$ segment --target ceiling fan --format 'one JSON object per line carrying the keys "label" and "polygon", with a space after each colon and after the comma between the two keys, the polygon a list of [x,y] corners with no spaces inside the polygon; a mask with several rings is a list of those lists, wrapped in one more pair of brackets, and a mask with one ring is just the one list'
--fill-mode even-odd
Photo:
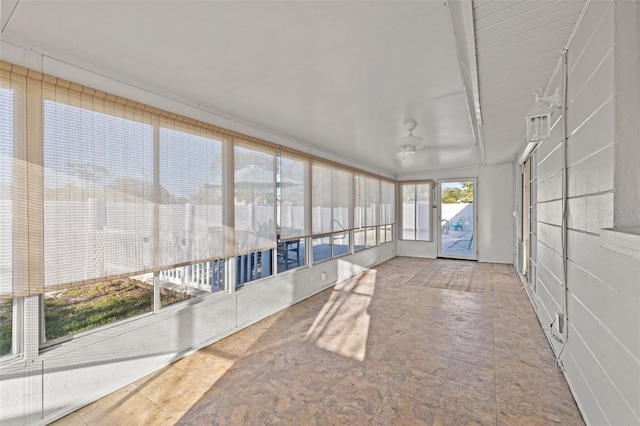
{"label": "ceiling fan", "polygon": [[405,121],[404,126],[405,130],[409,133],[407,136],[399,138],[397,142],[400,150],[398,154],[402,157],[403,161],[407,155],[415,154],[418,151],[427,150],[431,148],[427,145],[423,143],[423,138],[418,136],[414,136],[412,132],[415,128],[417,124],[415,121]]}
{"label": "ceiling fan", "polygon": [[422,137],[413,135],[413,131],[417,125],[416,121],[409,120],[404,123],[404,129],[408,131],[408,135],[400,138],[397,141],[399,151],[396,155],[403,160],[415,154],[419,151],[425,151],[435,149],[441,154],[445,152],[460,152],[470,149],[466,146],[439,146],[431,147],[424,142]]}

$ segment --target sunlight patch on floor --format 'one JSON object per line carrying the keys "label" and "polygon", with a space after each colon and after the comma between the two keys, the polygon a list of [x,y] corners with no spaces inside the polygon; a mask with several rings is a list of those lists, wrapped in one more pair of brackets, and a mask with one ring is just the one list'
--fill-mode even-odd
{"label": "sunlight patch on floor", "polygon": [[369,333],[370,317],[368,310],[375,290],[376,276],[377,270],[370,269],[336,285],[330,297],[314,320],[305,337],[305,341],[312,341],[320,348],[361,362],[365,359],[367,342]]}

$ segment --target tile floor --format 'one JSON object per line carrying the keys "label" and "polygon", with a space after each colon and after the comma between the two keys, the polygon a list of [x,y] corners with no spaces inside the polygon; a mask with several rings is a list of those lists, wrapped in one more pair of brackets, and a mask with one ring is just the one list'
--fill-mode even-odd
{"label": "tile floor", "polygon": [[314,424],[509,425],[584,424],[561,372],[554,365],[555,359],[512,266],[442,259],[420,259],[397,257],[232,335],[55,422],[60,425],[88,425],[241,424],[256,425],[279,424],[304,425]]}

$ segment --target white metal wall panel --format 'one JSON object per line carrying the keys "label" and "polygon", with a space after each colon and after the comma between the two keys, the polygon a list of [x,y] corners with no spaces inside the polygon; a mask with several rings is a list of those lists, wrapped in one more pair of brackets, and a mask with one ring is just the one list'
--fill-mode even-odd
{"label": "white metal wall panel", "polygon": [[568,236],[568,249],[571,254],[571,261],[576,264],[586,269],[593,275],[627,297],[632,300],[638,305],[640,305],[640,285],[638,285],[638,277],[640,277],[640,263],[629,257],[619,255],[598,245],[599,241],[592,236],[581,232],[570,232]]}
{"label": "white metal wall panel", "polygon": [[537,238],[539,242],[546,245],[551,249],[558,253],[562,253],[561,233],[561,229],[557,226],[551,225],[538,221],[537,224]]}
{"label": "white metal wall panel", "polygon": [[[553,313],[561,311],[561,291],[562,293],[561,280],[562,274],[554,276],[544,263],[539,262],[537,271],[538,287],[538,292],[543,298],[542,289],[546,292],[551,299],[543,302],[544,305],[550,313],[550,317],[553,318]],[[541,243],[537,248],[545,247]],[[545,321],[545,326],[551,322]]]}
{"label": "white metal wall panel", "polygon": [[608,145],[595,155],[587,157],[581,162],[569,167],[568,172],[568,191],[571,196],[576,196],[602,192],[613,189],[614,179],[614,146]]}
{"label": "white metal wall panel", "polygon": [[[628,384],[630,378],[638,379],[627,373],[633,370],[633,358],[640,358],[640,334],[637,327],[630,327],[629,324],[640,324],[640,311],[634,308],[636,303],[613,289],[605,282],[598,279],[585,269],[573,263],[569,263],[569,273],[570,279],[582,284],[574,287],[573,295],[577,302],[588,308],[589,312],[593,319],[607,325],[611,332],[605,334],[613,342],[606,348],[599,348],[595,350],[601,351],[605,350],[613,352],[609,359],[611,363],[612,370],[619,370],[619,366],[615,365],[616,360],[627,360],[626,364],[627,377],[623,381]],[[640,401],[640,389],[636,388],[632,393],[637,397],[633,400]],[[621,315],[620,312],[627,312],[631,314],[627,316]],[[623,351],[618,350],[623,345]],[[630,391],[633,386],[628,386]]]}
{"label": "white metal wall panel", "polygon": [[[623,392],[624,382],[619,379],[614,371],[620,362],[627,366],[626,374],[632,380],[637,380],[637,362],[637,358],[633,357],[630,363],[624,363],[625,353],[621,348],[619,341],[613,339],[609,333],[602,333],[603,323],[590,311],[588,307],[578,302],[573,298],[569,298],[569,308],[573,318],[570,331],[574,335],[573,340],[565,349],[578,362],[591,390],[595,393],[599,406],[607,420],[604,424],[615,425],[629,425],[638,424],[638,419],[633,410],[638,410],[638,397],[637,392]],[[579,401],[583,393],[587,393],[588,389],[573,389]],[[587,417],[587,424],[596,424],[591,419]]]}
{"label": "white metal wall panel", "polygon": [[558,173],[545,180],[538,179],[537,186],[538,191],[537,198],[537,202],[542,202],[556,199],[560,199],[562,195],[562,177],[560,173]]}
{"label": "white metal wall panel", "polygon": [[580,81],[586,81],[587,77],[580,77],[580,75],[588,75],[596,68],[596,64],[604,57],[604,52],[608,51],[612,45],[611,41],[613,38],[613,2],[609,1],[596,1],[590,4],[588,12],[584,16],[581,24],[581,28],[590,28],[590,31],[578,31],[575,35],[571,47],[571,62],[568,67],[571,78]]}
{"label": "white metal wall panel", "polygon": [[538,221],[557,226],[561,226],[562,210],[562,200],[553,200],[555,201],[543,202],[545,203],[540,202],[537,206],[538,212]]}
{"label": "white metal wall panel", "polygon": [[[640,422],[640,336],[635,325],[640,323],[640,266],[637,261],[601,247],[600,229],[614,226],[614,161],[616,129],[615,94],[621,90],[637,90],[637,87],[616,87],[615,74],[616,57],[614,32],[616,3],[593,1],[587,11],[568,52],[569,71],[567,107],[568,155],[568,299],[569,337],[562,357],[569,383],[588,424],[635,424]],[[561,125],[553,128],[551,139],[540,144],[536,153],[539,159],[537,192],[538,196],[537,251],[538,275],[538,314],[546,332],[550,331],[547,325],[562,308],[562,244],[560,228],[563,210],[559,200],[562,194],[560,133]],[[549,85],[550,91],[560,84],[557,73]],[[551,339],[557,353],[561,348],[561,344]]]}
{"label": "white metal wall panel", "polygon": [[538,244],[536,253],[537,255],[537,263],[539,267],[543,265],[553,277],[553,281],[559,284],[561,281],[563,273],[562,259],[561,254],[553,250],[544,244]]}
{"label": "white metal wall panel", "polygon": [[[581,90],[576,92],[573,98],[571,94],[571,90],[569,90],[569,106],[571,109],[571,113],[567,115],[567,123],[568,133],[571,134],[577,128],[585,124],[597,110],[610,101],[613,96],[614,79],[613,75],[614,67],[614,58],[613,51],[609,50],[606,57],[602,61]],[[568,87],[574,87],[574,84],[569,84]]]}
{"label": "white metal wall panel", "polygon": [[567,156],[568,164],[572,166],[589,156],[603,150],[603,143],[613,145],[614,125],[614,102],[611,100],[603,104],[601,108],[594,112],[588,121],[582,126],[570,133],[567,148]]}
{"label": "white metal wall panel", "polygon": [[608,424],[603,412],[593,391],[590,387],[590,383],[578,362],[572,354],[567,354],[565,364],[566,375],[571,377],[571,385],[572,389],[582,389],[581,395],[579,400],[578,405],[584,418],[589,420],[593,425],[604,425]]}
{"label": "white metal wall panel", "polygon": [[611,208],[613,204],[613,193],[609,193],[584,197],[573,198],[568,200],[568,227],[571,229],[595,234],[599,234],[601,228],[608,228],[613,227],[613,212]]}

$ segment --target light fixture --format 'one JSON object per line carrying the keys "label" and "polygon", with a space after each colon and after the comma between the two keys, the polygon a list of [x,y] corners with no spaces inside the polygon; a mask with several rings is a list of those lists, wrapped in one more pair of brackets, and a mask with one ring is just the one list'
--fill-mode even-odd
{"label": "light fixture", "polygon": [[528,142],[528,143],[521,155],[518,158],[518,164],[523,165],[529,158],[532,152],[536,145],[536,142]]}
{"label": "light fixture", "polygon": [[553,95],[542,97],[542,89],[537,89],[533,92],[535,97],[535,104],[528,112],[526,117],[527,133],[528,142],[538,142],[549,138],[551,131],[551,118],[554,111],[562,106],[562,101],[560,93],[560,89],[558,86]]}
{"label": "light fixture", "polygon": [[423,141],[423,137],[414,136],[412,132],[415,128],[417,124],[415,121],[406,121],[404,124],[404,128],[409,132],[408,136],[403,137],[398,139],[398,143],[400,150],[403,154],[414,154],[419,148]]}

